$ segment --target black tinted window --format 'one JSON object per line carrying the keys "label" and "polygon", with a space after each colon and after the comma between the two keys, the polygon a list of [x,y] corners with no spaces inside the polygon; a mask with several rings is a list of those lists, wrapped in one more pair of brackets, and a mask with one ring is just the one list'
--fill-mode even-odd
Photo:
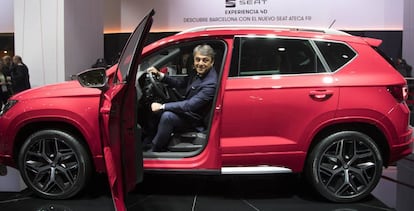
{"label": "black tinted window", "polygon": [[326,61],[331,70],[331,71],[335,71],[342,67],[356,56],[356,53],[345,44],[341,43],[331,42],[319,41],[314,42],[316,43],[318,47]]}
{"label": "black tinted window", "polygon": [[310,43],[308,40],[296,39],[266,38],[237,38],[235,51],[239,51],[234,55],[239,55],[238,64],[233,64],[239,67],[231,72],[233,76],[279,75],[280,74],[292,74],[311,73],[326,72]]}

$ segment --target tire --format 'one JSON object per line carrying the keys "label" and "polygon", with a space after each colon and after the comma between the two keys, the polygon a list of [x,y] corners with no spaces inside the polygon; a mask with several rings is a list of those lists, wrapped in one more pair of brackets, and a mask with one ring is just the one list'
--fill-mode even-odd
{"label": "tire", "polygon": [[367,197],[376,186],[381,176],[382,172],[383,161],[378,147],[370,137],[360,132],[352,131],[345,131],[335,133],[325,138],[314,147],[309,157],[305,169],[307,178],[315,190],[321,195],[327,199],[334,202],[355,202]]}
{"label": "tire", "polygon": [[26,139],[19,153],[18,163],[22,177],[26,184],[37,196],[48,199],[67,199],[79,193],[85,187],[91,176],[92,166],[91,158],[85,148],[74,135],[60,130],[49,129],[36,132]]}

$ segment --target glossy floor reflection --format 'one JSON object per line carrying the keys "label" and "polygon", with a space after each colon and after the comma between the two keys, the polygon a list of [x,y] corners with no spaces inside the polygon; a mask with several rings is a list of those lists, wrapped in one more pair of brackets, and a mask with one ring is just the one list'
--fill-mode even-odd
{"label": "glossy floor reflection", "polygon": [[[318,197],[295,175],[240,176],[202,176],[146,174],[144,181],[128,196],[127,203],[128,210],[150,211],[174,210],[205,211],[242,211],[287,210],[291,211],[300,210],[335,211],[354,210],[363,211],[392,210],[372,196],[362,202],[350,204],[337,204],[328,202]],[[70,200],[44,200],[33,197],[29,191],[14,194],[8,193],[0,194],[0,211],[34,210],[39,211],[52,210],[56,211],[100,210],[98,211],[113,210],[111,197],[105,182],[105,178],[100,176],[92,183],[90,188],[82,195]]]}

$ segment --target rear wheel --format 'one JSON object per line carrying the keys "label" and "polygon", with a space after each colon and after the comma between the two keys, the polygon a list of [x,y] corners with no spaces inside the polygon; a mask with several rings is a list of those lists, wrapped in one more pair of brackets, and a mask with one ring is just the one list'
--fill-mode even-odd
{"label": "rear wheel", "polygon": [[308,159],[306,170],[308,179],[313,187],[323,196],[330,201],[339,202],[352,202],[360,200],[368,196],[377,184],[381,176],[383,163],[379,149],[373,140],[368,136],[362,133],[354,131],[344,131],[330,135],[317,144],[312,151]]}
{"label": "rear wheel", "polygon": [[19,166],[22,177],[26,184],[34,193],[43,198],[52,199],[66,199],[71,197],[80,192],[85,186],[91,175],[92,166],[90,157],[85,148],[74,135],[63,131],[50,129],[39,131],[28,137],[22,147],[19,154]]}

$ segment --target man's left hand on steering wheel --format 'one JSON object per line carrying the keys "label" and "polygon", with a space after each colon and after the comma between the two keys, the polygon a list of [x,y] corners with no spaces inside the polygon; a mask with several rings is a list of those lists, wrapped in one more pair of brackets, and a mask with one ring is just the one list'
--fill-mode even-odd
{"label": "man's left hand on steering wheel", "polygon": [[147,69],[147,72],[150,83],[151,83],[154,90],[158,96],[162,98],[162,100],[167,101],[171,98],[170,97],[168,91],[156,78],[157,77],[162,78],[164,75],[158,69],[154,67],[151,67]]}

